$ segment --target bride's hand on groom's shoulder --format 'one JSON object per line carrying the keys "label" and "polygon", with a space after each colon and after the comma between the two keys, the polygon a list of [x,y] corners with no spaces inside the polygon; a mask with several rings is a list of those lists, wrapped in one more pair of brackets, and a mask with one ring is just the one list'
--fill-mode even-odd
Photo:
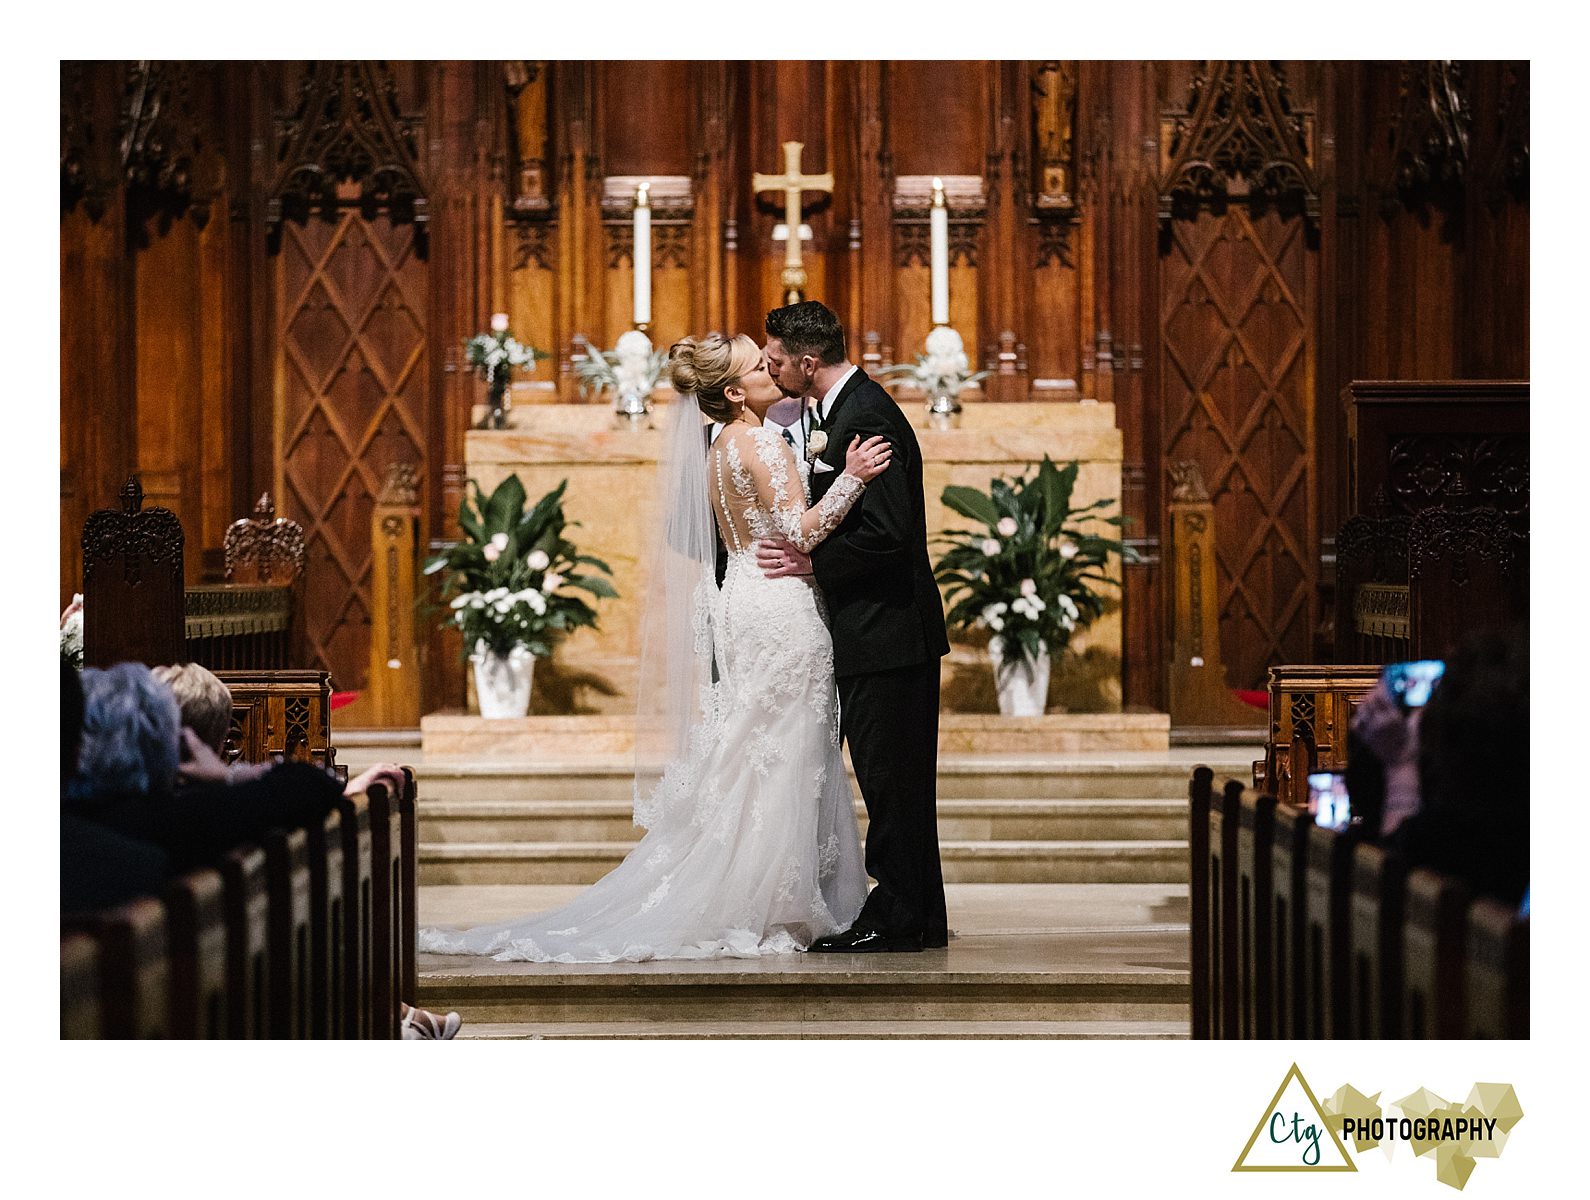
{"label": "bride's hand on groom's shoulder", "polygon": [[758,541],[756,548],[757,564],[767,578],[812,575],[811,558],[783,539]]}
{"label": "bride's hand on groom's shoulder", "polygon": [[860,435],[856,435],[848,448],[846,458],[846,472],[860,479],[864,483],[869,482],[887,469],[892,453],[892,447],[886,438],[880,435],[869,436],[864,443]]}

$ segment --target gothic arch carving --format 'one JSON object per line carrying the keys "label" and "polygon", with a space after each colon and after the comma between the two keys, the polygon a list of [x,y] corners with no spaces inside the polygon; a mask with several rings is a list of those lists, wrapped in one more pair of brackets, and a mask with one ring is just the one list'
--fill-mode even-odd
{"label": "gothic arch carving", "polygon": [[1285,214],[1303,213],[1311,231],[1318,227],[1320,190],[1315,161],[1314,114],[1293,109],[1281,65],[1254,61],[1230,61],[1199,64],[1184,110],[1164,114],[1161,119],[1159,216],[1163,229],[1175,218],[1191,217],[1203,210],[1222,211],[1232,202],[1244,202],[1256,210],[1272,207]]}
{"label": "gothic arch carving", "polygon": [[420,120],[400,112],[396,83],[386,64],[365,60],[308,63],[292,112],[277,119],[277,171],[267,209],[267,226],[275,240],[285,219],[305,223],[312,212],[331,219],[339,207],[339,185],[347,181],[357,186],[360,210],[367,219],[382,211],[398,222],[413,222],[422,234],[428,220],[427,188],[419,164]]}

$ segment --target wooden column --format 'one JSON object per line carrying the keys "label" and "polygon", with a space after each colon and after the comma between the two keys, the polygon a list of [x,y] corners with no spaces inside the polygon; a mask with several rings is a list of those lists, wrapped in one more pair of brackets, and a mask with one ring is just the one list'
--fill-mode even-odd
{"label": "wooden column", "polygon": [[368,693],[359,706],[358,723],[387,728],[415,728],[421,717],[421,644],[416,631],[420,515],[418,477],[412,464],[396,464],[388,470],[383,490],[374,507],[372,521],[372,624]]}

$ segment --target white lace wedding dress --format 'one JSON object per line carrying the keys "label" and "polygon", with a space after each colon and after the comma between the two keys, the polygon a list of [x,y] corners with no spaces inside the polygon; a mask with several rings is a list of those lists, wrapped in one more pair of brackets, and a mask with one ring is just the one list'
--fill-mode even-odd
{"label": "white lace wedding dress", "polygon": [[722,589],[707,586],[698,609],[698,636],[711,636],[718,680],[705,688],[687,752],[668,765],[654,793],[637,803],[636,822],[649,831],[619,866],[564,907],[532,917],[460,931],[425,928],[419,934],[420,951],[566,963],[754,956],[802,950],[816,938],[848,928],[862,907],[867,888],[850,786],[841,756],[831,641],[821,596],[810,577],[765,578],[755,561],[755,540],[779,535],[808,551],[837,525],[862,491],[859,479],[839,477],[817,508],[806,510],[805,470],[779,433],[734,423],[712,445],[707,463],[713,512],[730,559]]}

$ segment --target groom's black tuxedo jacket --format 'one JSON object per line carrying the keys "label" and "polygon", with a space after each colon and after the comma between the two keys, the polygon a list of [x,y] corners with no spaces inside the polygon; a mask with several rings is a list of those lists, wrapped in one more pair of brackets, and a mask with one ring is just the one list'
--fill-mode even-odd
{"label": "groom's black tuxedo jacket", "polygon": [[893,448],[890,466],[870,483],[842,523],[812,552],[813,571],[830,613],[836,677],[860,675],[926,662],[949,653],[941,598],[933,577],[927,548],[922,457],[913,429],[890,394],[858,368],[845,383],[822,426],[829,438],[821,459],[835,469],[811,474],[812,503],[818,502],[844,468],[847,449],[854,437],[885,436]]}

